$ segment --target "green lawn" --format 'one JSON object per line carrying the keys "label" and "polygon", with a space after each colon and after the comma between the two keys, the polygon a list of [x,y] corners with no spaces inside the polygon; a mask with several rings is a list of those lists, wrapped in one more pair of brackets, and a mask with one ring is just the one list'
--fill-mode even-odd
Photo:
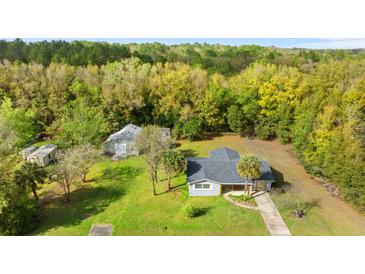
{"label": "green lawn", "polygon": [[365,235],[365,227],[356,226],[348,221],[342,213],[334,210],[331,215],[331,218],[325,215],[323,206],[321,205],[321,201],[317,201],[313,199],[302,198],[302,202],[304,206],[306,213],[303,218],[296,218],[293,209],[288,208],[285,201],[286,199],[283,194],[272,193],[271,196],[279,211],[282,217],[292,234],[292,235],[309,236],[328,236],[351,235]]}
{"label": "green lawn", "polygon": [[[89,175],[89,179],[95,180],[85,184],[73,192],[71,202],[66,203],[60,198],[54,198],[49,201],[48,205],[44,208],[39,226],[31,235],[87,235],[93,223],[113,223],[113,235],[268,235],[268,232],[260,215],[257,211],[240,208],[229,203],[222,197],[188,197],[184,173],[173,180],[174,190],[168,193],[164,193],[166,186],[165,177],[161,174],[161,181],[158,186],[158,191],[161,195],[154,196],[145,168],[144,163],[140,157],[131,157],[127,160],[118,162],[107,159],[96,164]],[[206,213],[202,216],[189,220],[183,217],[180,209],[188,202],[192,202],[197,206],[205,209]],[[192,151],[189,147],[182,147],[186,153],[200,153],[196,150]],[[50,187],[48,186],[42,192],[43,196]]]}
{"label": "green lawn", "polygon": [[[140,157],[131,157],[127,160],[117,162],[106,159],[96,164],[92,169],[89,178],[95,180],[83,185],[72,193],[72,201],[68,203],[59,198],[51,198],[41,213],[39,226],[31,235],[87,235],[93,223],[113,223],[113,235],[265,235],[269,234],[258,211],[237,207],[229,203],[222,197],[188,197],[184,173],[173,179],[173,185],[177,187],[171,193],[163,193],[166,187],[165,176],[161,173],[161,181],[158,186],[159,196],[153,196],[151,186],[145,168],[144,163]],[[273,169],[277,179],[290,183],[301,181],[303,196],[307,202],[317,198],[320,202],[311,208],[303,219],[297,219],[293,216],[293,212],[284,206],[284,195],[271,193],[272,198],[293,236],[294,235],[365,235],[365,218],[351,208],[344,202],[332,197],[321,187],[312,181],[309,176],[298,163],[288,147],[281,145],[276,142],[243,139],[236,136],[226,135],[195,142],[182,141],[180,149],[188,156],[208,156],[209,151],[222,146],[226,146],[243,153],[247,152],[260,153],[268,160]],[[191,201],[198,206],[206,209],[206,214],[197,218],[188,220],[183,217],[180,208]],[[46,186],[41,195],[49,193],[50,186]]]}

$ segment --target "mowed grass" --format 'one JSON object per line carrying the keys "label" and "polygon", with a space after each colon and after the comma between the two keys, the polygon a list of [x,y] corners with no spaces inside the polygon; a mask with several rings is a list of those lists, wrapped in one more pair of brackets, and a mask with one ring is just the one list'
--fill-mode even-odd
{"label": "mowed grass", "polygon": [[[173,179],[174,190],[166,192],[167,181],[164,173],[160,172],[160,181],[157,188],[159,195],[153,196],[152,188],[142,157],[132,157],[123,161],[113,161],[109,159],[105,159],[94,165],[88,177],[91,181],[80,186],[78,190],[73,191],[71,200],[68,204],[61,198],[52,198],[43,208],[38,228],[30,235],[88,235],[92,224],[103,223],[111,223],[113,227],[113,235],[270,235],[258,211],[240,208],[229,203],[222,197],[189,197],[186,182],[186,175],[182,174]],[[188,202],[205,209],[205,214],[196,218],[188,219],[183,216],[181,209]],[[181,149],[187,154],[205,156],[209,148],[202,146],[197,148],[194,143],[184,143]],[[46,195],[51,186],[46,186],[41,195]]]}
{"label": "mowed grass", "polygon": [[333,218],[329,218],[323,215],[322,209],[320,203],[316,201],[312,201],[309,199],[302,198],[302,203],[308,210],[303,218],[295,218],[294,210],[286,205],[286,199],[283,194],[272,194],[271,196],[285,222],[293,235],[308,236],[327,236],[350,235],[364,235],[365,228],[356,227],[348,224],[347,222],[343,222],[337,218],[337,214],[333,214]]}
{"label": "mowed grass", "polygon": [[[106,158],[93,166],[88,178],[94,180],[83,185],[77,190],[73,191],[71,202],[67,203],[60,198],[51,198],[42,211],[39,226],[31,235],[87,235],[92,225],[99,223],[111,223],[113,227],[113,235],[269,235],[259,212],[234,206],[229,203],[222,197],[188,197],[185,173],[173,179],[174,190],[168,193],[164,193],[166,189],[166,177],[161,171],[160,176],[161,181],[158,185],[158,191],[161,195],[153,196],[152,189],[143,160],[139,157],[131,157],[124,161],[116,162]],[[285,195],[272,191],[271,196],[288,227],[293,235],[365,235],[365,218],[351,208],[344,202],[332,197],[323,189],[312,181],[310,177],[298,163],[288,147],[275,142],[255,140],[249,140],[230,135],[211,137],[197,142],[181,141],[179,148],[188,156],[208,156],[210,150],[224,146],[229,147],[243,153],[250,152],[261,154],[270,164],[278,181],[282,180],[290,184],[301,181],[303,200],[309,202],[306,217],[297,220],[292,211],[285,206]],[[187,202],[192,202],[198,206],[206,209],[205,215],[189,220],[182,216],[181,209]],[[50,186],[46,186],[42,191],[42,196],[49,192]],[[310,203],[317,198],[319,202],[311,207]]]}
{"label": "mowed grass", "polygon": [[[189,151],[199,151],[199,155],[208,156],[210,150],[219,147],[225,146],[236,150],[242,153],[254,153],[267,160],[272,168],[278,184],[274,184],[274,190],[270,194],[282,217],[291,232],[292,235],[361,235],[365,235],[365,217],[357,212],[344,202],[330,195],[308,175],[293,154],[289,146],[280,144],[275,141],[266,141],[255,139],[251,140],[232,135],[218,136],[195,142],[182,141],[181,149]],[[279,186],[280,182],[290,184],[301,183],[301,200],[305,207],[306,214],[304,218],[298,220],[294,215],[293,209],[288,208],[286,194],[281,194],[275,188]]]}

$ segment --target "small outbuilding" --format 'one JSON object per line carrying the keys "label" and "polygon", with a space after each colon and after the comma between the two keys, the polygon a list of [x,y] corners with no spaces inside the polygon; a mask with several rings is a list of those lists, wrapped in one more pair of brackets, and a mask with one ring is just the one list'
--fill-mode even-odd
{"label": "small outbuilding", "polygon": [[104,144],[104,153],[112,155],[138,155],[138,151],[136,147],[136,142],[138,135],[142,132],[142,128],[131,124],[127,124],[124,128],[108,137]]}
{"label": "small outbuilding", "polygon": [[26,148],[21,151],[21,155],[23,159],[23,160],[27,160],[28,156],[34,152],[36,149],[37,151],[37,147],[33,146],[30,146]]}
{"label": "small outbuilding", "polygon": [[[139,135],[142,133],[143,129],[140,127],[132,124],[128,124],[121,130],[111,135],[107,139],[104,144],[104,153],[106,154],[113,155],[115,159],[119,159],[124,158],[131,155],[139,155],[138,150],[136,146],[136,142]],[[170,128],[161,128],[162,138],[166,139],[170,138]]]}
{"label": "small outbuilding", "polygon": [[58,149],[57,145],[52,144],[48,144],[43,146],[42,146],[28,156],[27,159],[28,162],[36,163],[38,166],[42,166],[43,167],[55,162],[56,160],[56,156]]}

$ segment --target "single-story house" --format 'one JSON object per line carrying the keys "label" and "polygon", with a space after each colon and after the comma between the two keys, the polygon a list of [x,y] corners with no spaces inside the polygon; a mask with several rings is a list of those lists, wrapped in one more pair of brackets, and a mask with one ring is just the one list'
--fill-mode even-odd
{"label": "single-story house", "polygon": [[32,153],[27,157],[27,161],[30,162],[36,163],[38,166],[42,166],[43,167],[55,162],[56,160],[56,155],[58,151],[58,147],[56,145],[52,144],[48,144],[43,146],[42,146]]}
{"label": "single-story house", "polygon": [[238,174],[236,167],[240,159],[239,153],[231,149],[224,147],[210,151],[210,158],[187,158],[187,180],[190,196],[214,196],[227,193],[232,191],[243,192],[247,182],[252,192],[253,191],[270,191],[272,183],[274,182],[274,177],[270,168],[267,162],[263,160],[261,162],[261,171],[262,175],[258,178],[248,182]]}
{"label": "single-story house", "polygon": [[[143,130],[141,127],[132,124],[128,124],[121,130],[111,135],[107,139],[104,144],[104,153],[106,154],[113,155],[116,159],[120,158],[124,158],[131,155],[139,155],[138,151],[136,147],[136,142],[139,135]],[[161,128],[162,138],[170,138],[170,128]]]}
{"label": "single-story house", "polygon": [[21,155],[23,159],[23,160],[27,160],[28,156],[36,150],[37,150],[37,147],[33,146],[30,146],[26,148],[21,151]]}

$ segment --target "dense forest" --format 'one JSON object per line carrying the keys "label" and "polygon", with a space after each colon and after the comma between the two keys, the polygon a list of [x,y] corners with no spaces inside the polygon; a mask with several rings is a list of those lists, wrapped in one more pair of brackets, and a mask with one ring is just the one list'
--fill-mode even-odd
{"label": "dense forest", "polygon": [[283,49],[272,47],[264,47],[253,45],[234,46],[202,44],[185,44],[168,46],[160,43],[125,44],[98,42],[77,41],[67,42],[62,40],[27,43],[19,39],[12,41],[0,40],[0,60],[17,61],[24,63],[37,63],[46,66],[52,63],[60,63],[76,66],[101,65],[133,57],[137,57],[144,63],[154,64],[159,63],[174,63],[178,62],[201,68],[210,73],[216,72],[225,75],[237,74],[254,62],[293,66],[305,71],[311,68],[314,63],[340,60],[361,59],[365,58],[365,50],[361,49],[345,50],[315,50],[293,49]]}
{"label": "dense forest", "polygon": [[[64,147],[85,143],[98,144],[110,133],[120,129],[126,122],[140,125],[155,124],[171,128],[179,138],[199,139],[203,132],[223,132],[232,131],[244,136],[253,136],[264,139],[276,139],[283,143],[291,143],[298,157],[308,171],[316,176],[322,176],[338,186],[344,198],[361,211],[365,210],[365,56],[363,50],[321,50],[283,49],[254,46],[231,46],[200,44],[168,46],[156,43],[150,44],[116,44],[60,41],[28,43],[18,40],[9,42],[0,40],[0,128],[0,153],[8,156],[9,147],[13,151],[29,144],[37,134],[42,132]],[[6,172],[1,172],[0,182],[6,180]]]}

